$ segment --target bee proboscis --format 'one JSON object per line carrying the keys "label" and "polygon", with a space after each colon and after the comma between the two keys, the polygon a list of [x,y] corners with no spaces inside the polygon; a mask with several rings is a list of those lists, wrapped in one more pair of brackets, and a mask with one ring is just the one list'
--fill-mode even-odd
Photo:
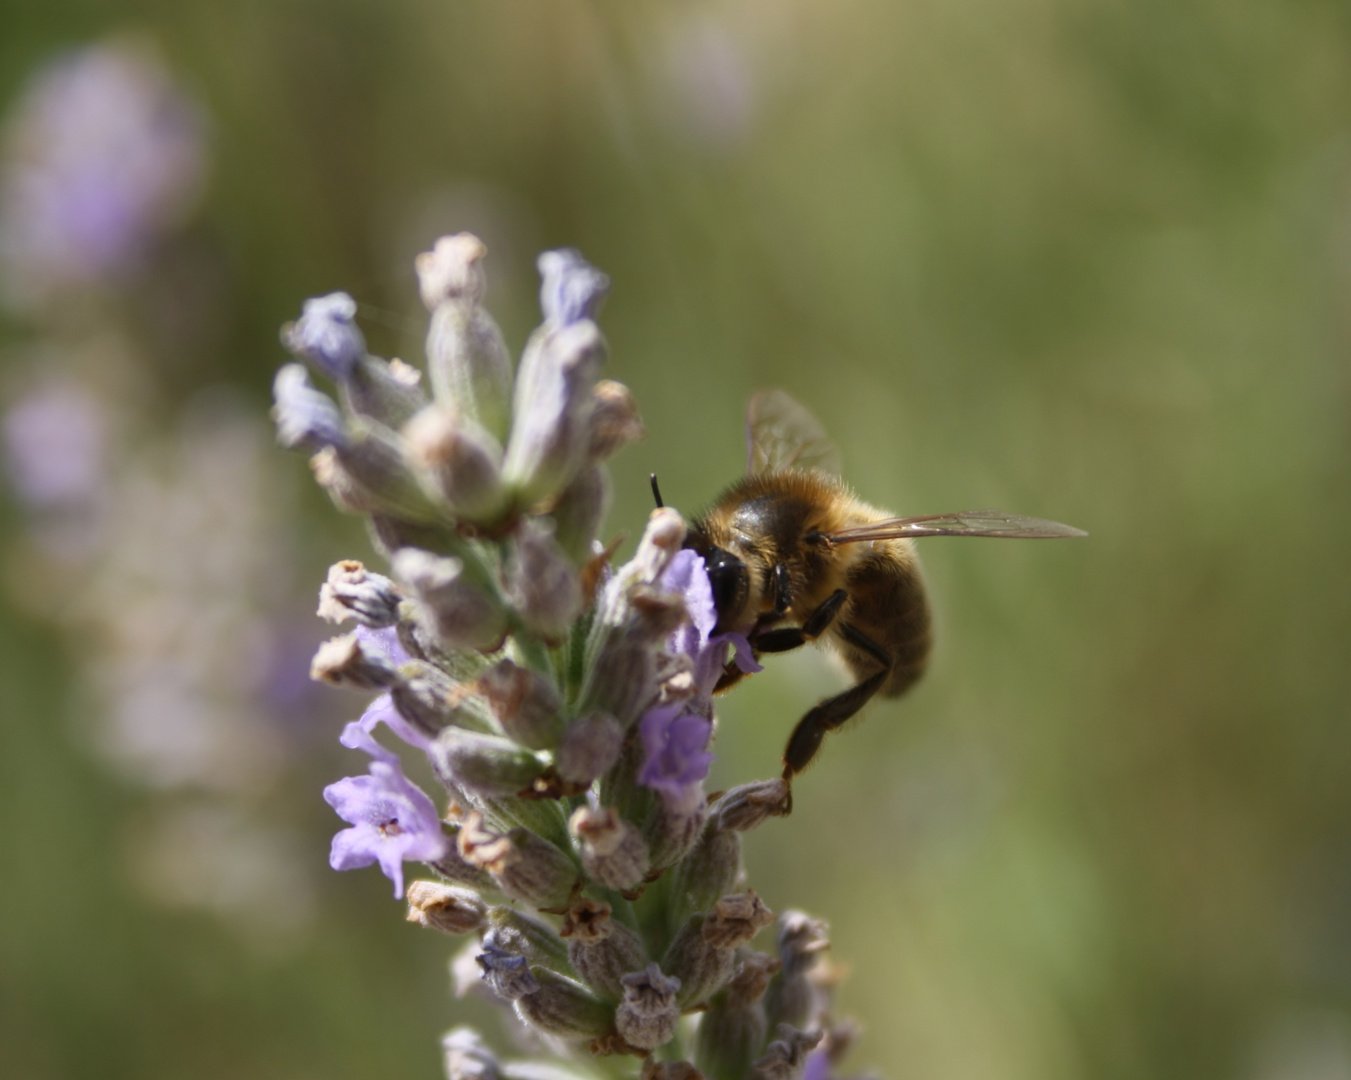
{"label": "bee proboscis", "polygon": [[[923,674],[931,648],[931,621],[925,588],[911,541],[928,535],[1034,539],[1084,537],[1086,532],[1057,522],[987,510],[899,518],[859,500],[839,477],[839,456],[810,412],[781,390],[766,390],[753,395],[748,410],[748,474],[728,487],[690,526],[684,543],[705,559],[718,618],[715,632],[744,632],[755,655],[790,651],[813,642],[840,653],[856,683],[810,709],[794,727],[783,754],[783,778],[790,781],[814,759],[826,734],[848,721],[877,693],[890,698],[904,693]],[[730,663],[716,690],[726,690],[742,677],[741,669]]]}

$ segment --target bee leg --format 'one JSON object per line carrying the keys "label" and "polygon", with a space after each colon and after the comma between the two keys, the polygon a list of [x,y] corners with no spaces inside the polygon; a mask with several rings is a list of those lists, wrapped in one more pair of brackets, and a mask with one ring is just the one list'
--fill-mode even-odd
{"label": "bee leg", "polygon": [[818,704],[805,715],[794,728],[784,752],[784,779],[788,780],[807,767],[818,751],[825,735],[848,721],[873,697],[886,681],[892,668],[892,660],[885,650],[852,626],[846,625],[841,628],[841,635],[849,643],[878,661],[882,669],[847,690]]}
{"label": "bee leg", "polygon": [[840,589],[835,592],[814,611],[808,617],[801,627],[787,627],[756,634],[751,640],[756,653],[774,653],[790,651],[814,640],[827,630],[847,599],[846,590]]}

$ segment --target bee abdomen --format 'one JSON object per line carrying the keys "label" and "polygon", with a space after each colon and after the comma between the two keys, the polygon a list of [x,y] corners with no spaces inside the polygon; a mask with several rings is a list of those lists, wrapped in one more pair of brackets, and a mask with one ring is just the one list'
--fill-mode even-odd
{"label": "bee abdomen", "polygon": [[[855,629],[876,644],[889,658],[889,675],[878,692],[891,698],[903,693],[925,672],[931,647],[931,623],[925,588],[916,562],[909,551],[882,551],[863,561],[850,573],[848,588],[851,600],[848,620]],[[859,678],[876,671],[878,661],[871,656],[851,651],[847,659]]]}

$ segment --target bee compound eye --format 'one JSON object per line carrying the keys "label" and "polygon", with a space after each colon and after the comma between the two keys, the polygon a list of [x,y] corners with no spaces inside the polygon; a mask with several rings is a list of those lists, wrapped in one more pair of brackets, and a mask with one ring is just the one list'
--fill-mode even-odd
{"label": "bee compound eye", "polygon": [[705,558],[715,609],[718,614],[720,628],[728,618],[734,618],[744,601],[749,590],[749,576],[746,564],[739,558],[722,548],[712,547]]}

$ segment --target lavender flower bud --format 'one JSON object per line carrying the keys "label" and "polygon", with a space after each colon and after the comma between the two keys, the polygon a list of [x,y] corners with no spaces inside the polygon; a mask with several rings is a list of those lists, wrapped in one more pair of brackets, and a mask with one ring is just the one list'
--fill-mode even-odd
{"label": "lavender flower bud", "polygon": [[703,914],[695,914],[688,919],[676,934],[661,963],[680,981],[679,1005],[683,1009],[697,1005],[719,990],[731,977],[735,968],[736,957],[734,951],[719,948],[710,942],[704,932],[710,918]]}
{"label": "lavender flower bud", "polygon": [[766,999],[767,1014],[773,1023],[802,1027],[814,1024],[823,1004],[820,991],[812,982],[809,975],[821,952],[829,948],[826,923],[798,911],[787,911],[780,916],[777,942],[782,968],[770,985]]}
{"label": "lavender flower bud", "polygon": [[486,591],[467,578],[463,561],[453,557],[441,557],[420,549],[404,548],[394,553],[391,563],[395,576],[411,588],[422,602],[423,610],[418,616],[430,616],[424,627],[446,649],[494,649],[506,634],[508,626],[506,614]]}
{"label": "lavender flower bud", "polygon": [[343,402],[352,413],[370,418],[392,429],[398,429],[427,404],[427,397],[421,387],[421,374],[416,368],[397,359],[390,361],[366,355],[350,369],[348,378],[341,383],[340,391]]}
{"label": "lavender flower bud", "polygon": [[716,821],[710,821],[696,846],[673,871],[675,875],[671,893],[680,904],[679,913],[708,910],[720,898],[727,895],[735,885],[741,869],[741,843],[738,833],[716,827]]}
{"label": "lavender flower bud", "polygon": [[299,364],[287,364],[278,371],[273,384],[274,405],[271,415],[277,427],[278,442],[286,448],[316,450],[345,440],[347,436],[345,424],[338,406],[326,395],[310,386],[307,371]]}
{"label": "lavender flower bud", "polygon": [[610,484],[603,468],[593,465],[584,467],[564,490],[552,508],[551,514],[556,526],[555,537],[560,546],[574,563],[581,564],[593,555],[592,546],[609,509],[610,499]]}
{"label": "lavender flower bud", "polygon": [[426,349],[433,391],[439,402],[451,405],[499,438],[506,434],[512,382],[512,363],[497,324],[481,305],[485,279],[479,265],[487,250],[477,238],[464,233],[439,239],[431,252],[418,256],[416,263],[423,301],[432,314]]}
{"label": "lavender flower bud", "polygon": [[748,943],[765,927],[774,921],[774,914],[763,903],[754,891],[749,889],[744,893],[727,896],[717,902],[714,912],[704,923],[702,932],[704,940],[715,947],[729,950]]}
{"label": "lavender flower bud", "polygon": [[365,341],[355,322],[357,303],[346,293],[337,292],[304,302],[300,319],[282,327],[282,342],[289,351],[308,360],[336,380],[345,381],[355,365],[366,353]]}
{"label": "lavender flower bud", "polygon": [[496,889],[496,885],[488,873],[481,868],[469,862],[461,856],[456,843],[450,843],[441,856],[427,864],[442,877],[459,885],[482,892],[486,890]]}
{"label": "lavender flower bud", "polygon": [[450,725],[484,731],[490,726],[467,707],[470,692],[464,685],[456,682],[437,666],[425,661],[411,660],[399,666],[391,693],[393,705],[400,716],[429,738],[434,737]]}
{"label": "lavender flower bud", "polygon": [[551,925],[514,908],[500,906],[490,909],[488,916],[491,928],[484,940],[506,951],[524,956],[532,966],[541,965],[559,971],[566,971],[568,966],[568,945]]}
{"label": "lavender flower bud", "polygon": [[449,934],[465,934],[477,931],[485,925],[486,907],[480,898],[473,892],[430,880],[418,880],[409,885],[406,892],[409,908],[407,919],[424,927],[436,929]]}
{"label": "lavender flower bud", "polygon": [[567,633],[572,622],[580,612],[583,600],[579,575],[550,533],[538,522],[523,522],[515,535],[515,553],[507,573],[508,589],[514,606],[528,627],[546,640],[561,640]]}
{"label": "lavender flower bud", "polygon": [[566,325],[582,320],[594,320],[609,289],[609,278],[585,261],[576,249],[560,249],[542,253],[537,259],[537,267],[542,277],[540,304],[546,321],[560,325]]}
{"label": "lavender flower bud", "polygon": [[633,1047],[646,1050],[655,1049],[669,1041],[675,1034],[681,1012],[676,996],[681,986],[680,980],[664,975],[657,963],[650,963],[645,970],[626,975],[621,980],[625,996],[615,1013],[615,1025],[620,1035]]}
{"label": "lavender flower bud", "polygon": [[457,788],[484,797],[514,795],[529,788],[545,772],[545,767],[536,755],[509,740],[468,731],[455,727],[446,727],[438,733],[427,752],[434,770]]}
{"label": "lavender flower bud", "polygon": [[726,792],[718,801],[712,812],[719,828],[729,830],[744,831],[758,827],[767,817],[782,816],[787,813],[789,789],[787,781],[777,778],[738,786]]}
{"label": "lavender flower bud", "polygon": [[643,967],[647,961],[641,938],[629,927],[612,919],[610,905],[584,898],[565,915],[560,935],[568,940],[568,958],[573,968],[583,981],[605,999],[616,1001],[623,997],[622,977]]}
{"label": "lavender flower bud", "polygon": [[389,658],[379,651],[364,649],[356,633],[351,633],[328,640],[320,645],[312,661],[310,675],[313,680],[361,690],[382,689],[393,684],[396,678],[395,668]]}
{"label": "lavender flower bud", "polygon": [[714,997],[701,1019],[697,1034],[695,1059],[708,1073],[712,1080],[741,1080],[749,1070],[751,1062],[764,1045],[767,1023],[762,999],[773,973],[781,965],[766,954],[740,950],[738,970],[724,990]]}
{"label": "lavender flower bud", "polygon": [[557,745],[563,727],[561,698],[552,680],[537,672],[519,666],[506,658],[487,670],[477,681],[479,691],[487,701],[503,732],[516,742],[533,749],[550,749]]}
{"label": "lavender flower bud", "polygon": [[446,1080],[502,1080],[497,1060],[477,1033],[465,1026],[449,1031],[442,1039],[443,1062]]}
{"label": "lavender flower bud", "polygon": [[551,843],[523,828],[512,829],[506,834],[492,832],[484,827],[481,815],[475,810],[468,815],[458,835],[458,850],[465,861],[488,871],[501,890],[509,896],[529,903],[540,909],[562,906],[570,897],[577,879],[577,872],[570,858]]}
{"label": "lavender flower bud", "polygon": [[651,852],[654,869],[664,869],[682,859],[698,841],[706,820],[704,803],[702,796],[693,801],[674,805],[662,797],[656,800],[653,814],[645,830]]}
{"label": "lavender flower bud", "polygon": [[317,615],[334,623],[352,619],[367,627],[381,628],[393,625],[397,620],[398,606],[403,597],[394,582],[383,575],[369,571],[358,560],[344,560],[331,565],[325,584],[321,587]]}
{"label": "lavender flower bud", "polygon": [[555,768],[561,778],[572,783],[589,786],[591,782],[608,772],[618,760],[623,740],[623,729],[615,718],[604,712],[592,711],[571,721],[564,730],[557,748]]}
{"label": "lavender flower bud", "polygon": [[444,502],[461,519],[482,524],[494,523],[507,510],[507,494],[500,480],[501,448],[497,441],[482,425],[444,405],[437,404],[424,408],[406,424],[402,432],[408,459],[428,493]]}
{"label": "lavender flower bud", "polygon": [[485,941],[481,952],[475,957],[482,973],[483,980],[498,998],[505,1001],[515,1001],[540,989],[539,981],[532,972],[526,957],[513,954]]}
{"label": "lavender flower bud", "polygon": [[604,345],[596,324],[583,320],[561,328],[541,330],[524,353],[515,396],[514,419],[504,461],[503,477],[516,494],[517,505],[530,506],[564,489],[585,462],[590,446],[590,421],[593,408],[592,387],[604,357]]}
{"label": "lavender flower bud", "polygon": [[602,595],[600,616],[605,623],[617,627],[622,625],[629,616],[629,593],[635,585],[656,583],[682,547],[686,533],[686,525],[679,512],[669,507],[661,507],[652,512],[635,554],[631,560],[618,569],[608,582]]}
{"label": "lavender flower bud", "polygon": [[596,1038],[605,1034],[611,1028],[611,1009],[580,984],[545,967],[536,967],[532,972],[541,986],[539,990],[517,1000],[514,1007],[520,1019],[543,1033],[570,1039]]}
{"label": "lavender flower bud", "polygon": [[436,520],[437,513],[404,461],[402,443],[396,433],[370,420],[359,419],[349,426],[345,438],[321,449],[310,461],[317,480],[342,509],[363,514],[385,514],[411,522],[428,523]]}
{"label": "lavender flower bud", "polygon": [[749,1080],[801,1080],[805,1068],[808,1054],[822,1038],[820,1031],[804,1032],[782,1022],[776,1028],[777,1039],[768,1045],[765,1055],[753,1062]]}
{"label": "lavender flower bud", "polygon": [[630,390],[623,384],[613,380],[599,380],[593,389],[593,406],[590,444],[587,456],[593,461],[604,461],[628,443],[644,438],[645,429],[638,412],[636,403]]}
{"label": "lavender flower bud", "polygon": [[569,822],[570,829],[575,837],[585,871],[592,880],[606,887],[622,891],[633,890],[644,880],[650,868],[650,860],[646,842],[637,828],[620,817],[614,808],[595,809],[584,805],[574,812]]}

